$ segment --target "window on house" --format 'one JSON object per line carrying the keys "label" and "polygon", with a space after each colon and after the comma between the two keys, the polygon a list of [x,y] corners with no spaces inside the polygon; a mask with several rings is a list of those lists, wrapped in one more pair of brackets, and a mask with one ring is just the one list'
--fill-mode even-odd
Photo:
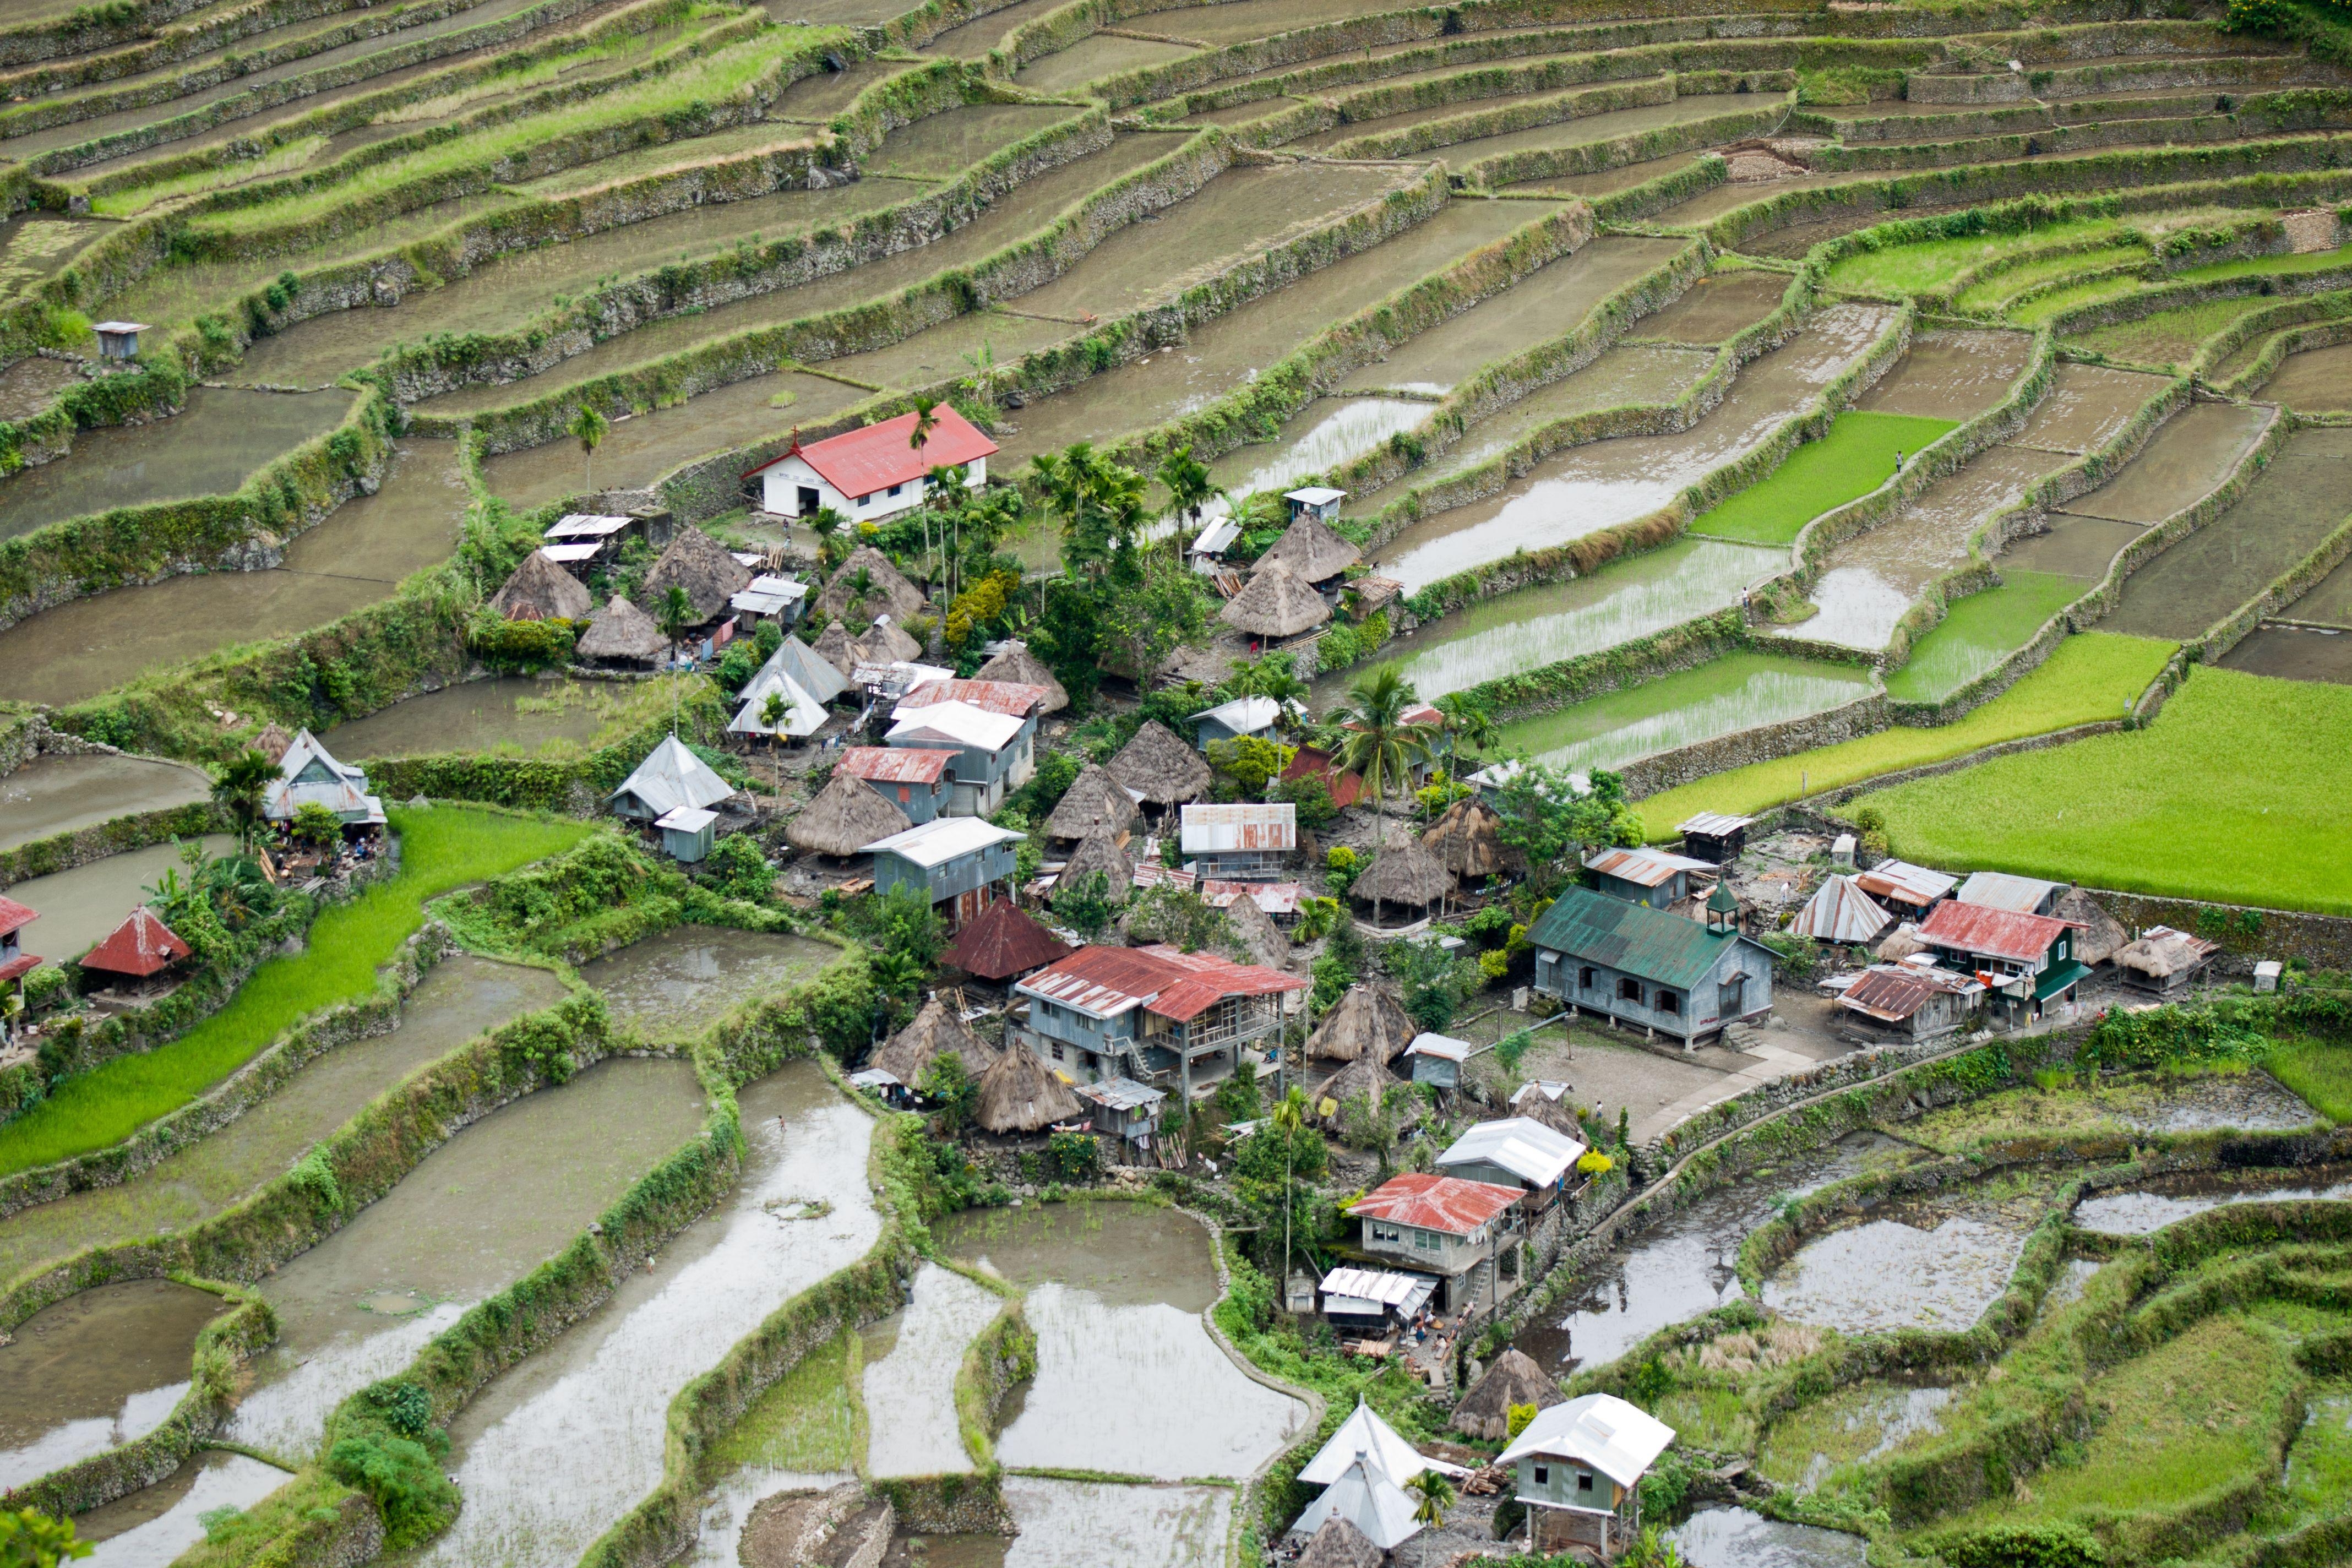
{"label": "window on house", "polygon": [[887,494],[892,497],[898,497],[904,488],[902,483],[893,485],[888,488]]}
{"label": "window on house", "polygon": [[1579,1492],[1591,1492],[1594,1489],[1594,1478],[1591,1472],[1579,1471],[1577,1479]]}
{"label": "window on house", "polygon": [[1540,1485],[1548,1484],[1549,1479],[1549,1468],[1545,1465],[1538,1465],[1533,1468],[1533,1479],[1536,1484]]}
{"label": "window on house", "polygon": [[1396,1226],[1373,1224],[1370,1228],[1370,1238],[1375,1241],[1394,1243],[1401,1239],[1401,1233]]}
{"label": "window on house", "polygon": [[1656,1008],[1662,1012],[1672,1015],[1680,1014],[1680,998],[1676,993],[1662,989],[1656,994]]}
{"label": "window on house", "polygon": [[1052,1052],[1053,1059],[1059,1061],[1066,1059],[1065,1047],[1061,1042],[1055,1042],[1052,1047]]}
{"label": "window on house", "polygon": [[1590,966],[1582,966],[1579,972],[1579,981],[1580,988],[1587,990],[1592,989],[1596,983],[1595,970]]}
{"label": "window on house", "polygon": [[1631,977],[1619,977],[1616,993],[1619,999],[1631,1001],[1638,1005],[1643,1000],[1643,986],[1639,981]]}

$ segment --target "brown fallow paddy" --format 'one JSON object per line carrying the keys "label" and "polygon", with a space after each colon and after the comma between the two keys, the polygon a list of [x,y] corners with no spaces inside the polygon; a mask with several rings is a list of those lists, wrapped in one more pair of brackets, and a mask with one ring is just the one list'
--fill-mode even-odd
{"label": "brown fallow paddy", "polygon": [[2340,344],[2299,352],[2286,358],[2273,375],[2260,387],[2260,397],[2306,413],[2352,411],[2352,344]]}
{"label": "brown fallow paddy", "polygon": [[608,689],[601,683],[493,676],[410,698],[329,731],[329,743],[339,756],[361,761],[458,752],[512,752],[585,746],[606,724]]}
{"label": "brown fallow paddy", "polygon": [[195,803],[210,798],[210,778],[201,771],[184,764],[124,755],[47,753],[0,777],[0,851],[124,816]]}
{"label": "brown fallow paddy", "polygon": [[227,1306],[217,1295],[167,1280],[149,1279],[100,1286],[72,1296],[26,1319],[0,1349],[0,1489],[15,1489],[58,1468],[152,1432],[166,1419],[190,1384],[194,1342],[204,1326]]}

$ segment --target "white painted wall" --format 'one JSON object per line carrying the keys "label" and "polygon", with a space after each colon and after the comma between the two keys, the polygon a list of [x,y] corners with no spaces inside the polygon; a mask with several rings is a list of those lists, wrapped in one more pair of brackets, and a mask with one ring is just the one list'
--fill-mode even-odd
{"label": "white painted wall", "polygon": [[[762,472],[764,510],[787,517],[803,516],[799,492],[803,486],[817,491],[817,509],[834,507],[854,522],[876,522],[920,506],[928,490],[928,479],[920,476],[902,485],[895,496],[886,489],[859,500],[842,494],[799,457],[788,457]],[[977,489],[986,483],[985,458],[970,464],[966,488]]]}

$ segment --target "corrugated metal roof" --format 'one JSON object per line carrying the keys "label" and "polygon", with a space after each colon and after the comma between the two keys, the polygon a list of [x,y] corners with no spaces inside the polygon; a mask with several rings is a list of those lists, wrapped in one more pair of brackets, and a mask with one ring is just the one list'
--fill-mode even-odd
{"label": "corrugated metal roof", "polygon": [[1185,855],[1250,850],[1289,852],[1297,847],[1296,805],[1288,802],[1201,805],[1188,804],[1181,807],[1181,848]]}
{"label": "corrugated metal roof", "polygon": [[1681,834],[1711,837],[1724,837],[1752,825],[1755,818],[1707,812],[1701,812],[1677,825],[1676,831]]}
{"label": "corrugated metal roof", "polygon": [[1213,720],[1238,734],[1250,734],[1271,728],[1279,717],[1282,707],[1274,698],[1261,696],[1247,696],[1235,699],[1192,715],[1192,721]]}
{"label": "corrugated metal roof", "polygon": [[1603,850],[1585,863],[1590,870],[1647,888],[1662,886],[1678,873],[1695,871],[1712,873],[1720,869],[1713,863],[1649,848],[1613,848]]}
{"label": "corrugated metal roof", "polygon": [[15,931],[40,918],[39,913],[17,901],[0,896],[0,936]]}
{"label": "corrugated metal roof", "polygon": [[541,546],[538,552],[551,562],[560,566],[593,560],[601,553],[602,547],[594,542],[573,542]]}
{"label": "corrugated metal roof", "polygon": [[[1441,1168],[1473,1163],[1498,1164],[1531,1185],[1543,1188],[1559,1181],[1586,1150],[1582,1142],[1529,1117],[1512,1117],[1475,1124],[1435,1159]],[[1412,1049],[1422,1048],[1418,1039]]]}
{"label": "corrugated metal roof", "polygon": [[862,846],[859,854],[887,852],[918,866],[929,869],[1001,843],[1024,839],[1027,835],[1002,828],[976,817],[943,817]]}
{"label": "corrugated metal roof", "polygon": [[1869,898],[1849,876],[1829,876],[1788,928],[1791,934],[1822,941],[1846,944],[1870,942],[1895,921],[1893,916]]}
{"label": "corrugated metal roof", "polygon": [[921,447],[911,443],[919,415],[911,412],[806,446],[795,442],[785,453],[744,473],[746,479],[796,456],[846,497],[859,498],[925,477],[931,468],[964,465],[997,453],[998,446],[944,402],[935,409],[935,424]]}
{"label": "corrugated metal roof", "polygon": [[1539,1412],[1497,1459],[1501,1463],[1513,1463],[1523,1455],[1540,1454],[1563,1458],[1591,1466],[1623,1488],[1632,1488],[1675,1436],[1674,1430],[1625,1401],[1609,1394],[1591,1394]]}
{"label": "corrugated metal roof", "polygon": [[176,960],[189,956],[193,950],[142,903],[115,931],[79,961],[83,968],[131,974],[142,978],[154,974]]}
{"label": "corrugated metal roof", "polygon": [[1431,1032],[1424,1032],[1415,1037],[1407,1047],[1407,1054],[1421,1054],[1458,1062],[1465,1061],[1475,1047],[1469,1042]]}
{"label": "corrugated metal roof", "polygon": [[628,528],[633,521],[625,515],[565,514],[545,531],[543,537],[552,540],[600,539]]}
{"label": "corrugated metal roof", "polygon": [[2027,913],[2040,913],[2043,903],[2066,889],[2065,884],[1993,871],[1979,871],[1972,873],[1959,887],[1956,896],[1960,902]]}
{"label": "corrugated metal roof", "polygon": [[1011,715],[987,711],[952,700],[916,709],[898,720],[885,738],[892,742],[929,738],[992,752],[1008,745],[1020,734],[1025,721]]}
{"label": "corrugated metal roof", "polygon": [[1024,718],[1041,710],[1051,694],[1043,687],[1026,683],[951,678],[930,680],[909,689],[894,708],[894,717],[904,717],[908,711],[954,700],[995,714]]}
{"label": "corrugated metal roof", "polygon": [[1875,898],[1892,898],[1909,904],[1923,906],[1948,895],[1957,885],[1957,879],[1943,873],[1897,860],[1886,860],[1858,875],[1856,880],[1863,890]]}
{"label": "corrugated metal roof", "polygon": [[1592,961],[1652,982],[1686,991],[1706,980],[1726,945],[1745,939],[1730,933],[1709,931],[1700,921],[1577,887],[1563,893],[1527,932],[1531,945]]}
{"label": "corrugated metal roof", "polygon": [[844,750],[835,769],[872,783],[909,783],[936,784],[952,766],[953,753],[944,750],[913,747],[854,747]]}
{"label": "corrugated metal roof", "polygon": [[1906,964],[1884,964],[1868,967],[1838,998],[1839,1005],[1889,1023],[1905,1023],[1933,996],[1940,994],[1968,995],[1983,988],[1973,977],[1948,971]]}
{"label": "corrugated metal roof", "polygon": [[663,815],[653,824],[656,828],[691,833],[698,832],[717,820],[717,814],[697,807],[679,805]]}
{"label": "corrugated metal roof", "polygon": [[1305,989],[1308,981],[1254,965],[1236,964],[1207,953],[1184,953],[1164,945],[1136,949],[1097,945],[1086,947],[1027,977],[1015,989],[1100,1017],[1114,1017],[1138,1005],[1178,1022],[1187,1021],[1228,996],[1276,994]]}
{"label": "corrugated metal roof", "polygon": [[1989,956],[2028,964],[2042,959],[2071,923],[2051,917],[1948,900],[1936,906],[1920,924],[1919,937],[1930,945],[1973,955]]}
{"label": "corrugated metal roof", "polygon": [[1349,1207],[1349,1215],[1455,1235],[1466,1235],[1487,1224],[1518,1202],[1523,1194],[1521,1189],[1432,1173],[1408,1173],[1397,1175]]}
{"label": "corrugated metal roof", "polygon": [[1168,1099],[1165,1091],[1149,1087],[1125,1077],[1114,1077],[1092,1084],[1076,1086],[1076,1091],[1079,1096],[1112,1110],[1129,1110],[1155,1106]]}

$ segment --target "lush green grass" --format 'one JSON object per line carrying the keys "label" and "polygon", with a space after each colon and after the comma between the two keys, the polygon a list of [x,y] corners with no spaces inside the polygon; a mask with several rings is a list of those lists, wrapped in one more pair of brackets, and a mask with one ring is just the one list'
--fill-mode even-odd
{"label": "lush green grass", "polygon": [[2240,258],[2199,268],[2187,268],[2170,275],[2169,281],[2192,283],[2226,280],[2246,276],[2294,276],[2342,268],[2352,262],[2352,250],[2341,248],[2324,251],[2276,256]]}
{"label": "lush green grass", "polygon": [[230,1003],[177,1040],[149,1053],[120,1058],[65,1083],[31,1110],[0,1129],[0,1174],[32,1168],[115,1143],[148,1121],[186,1104],[245,1064],[304,1015],[362,995],[373,986],[377,970],[421,923],[424,901],[470,882],[504,873],[573,845],[592,830],[587,824],[541,821],[491,812],[442,806],[427,811],[393,811],[393,826],[404,837],[400,874],[318,917],[302,953],[262,963]]}
{"label": "lush green grass", "polygon": [[2168,643],[2092,632],[2063,642],[2045,663],[2001,695],[1950,725],[1932,729],[1899,727],[1864,738],[1716,774],[1644,800],[1637,807],[1653,838],[1671,838],[1675,824],[1702,810],[1749,815],[1808,794],[1960,755],[1992,743],[2042,733],[2119,714],[2146,689],[2172,650]]}
{"label": "lush green grass", "polygon": [[1896,854],[1930,864],[2000,869],[2120,889],[2352,915],[2352,856],[2343,852],[2347,787],[2352,784],[2345,738],[2352,735],[2352,689],[2200,668],[2147,729],[2095,736],[2063,747],[2005,757],[1958,774],[1920,780],[1873,795],[1862,803],[1883,811]]}
{"label": "lush green grass", "polygon": [[1877,293],[1906,293],[1939,287],[1964,271],[1998,258],[2054,243],[2119,230],[2122,226],[2115,219],[2092,219],[2005,233],[1985,234],[1914,243],[1848,256],[1832,267],[1824,280],[1830,288]]}
{"label": "lush green grass", "polygon": [[1877,489],[1894,475],[1896,452],[1912,456],[1956,426],[1952,420],[1850,410],[1835,418],[1824,438],[1802,444],[1767,477],[1702,516],[1693,525],[1694,533],[1766,543],[1790,543],[1813,518]]}
{"label": "lush green grass", "polygon": [[2053,574],[2011,570],[2000,586],[1951,603],[1943,621],[1913,646],[1906,665],[1886,679],[1887,691],[1900,700],[1939,701],[2027,643],[2053,616],[2084,594],[2090,585],[2083,580]]}
{"label": "lush green grass", "polygon": [[2145,246],[2136,242],[2107,247],[2090,251],[2073,252],[2022,263],[1969,286],[1954,298],[1954,309],[1968,311],[1997,310],[2024,291],[2038,285],[2145,259],[2148,254]]}
{"label": "lush green grass", "polygon": [[2263,1061],[2267,1069],[2291,1090],[2335,1123],[2352,1122],[2352,1048],[2321,1041],[2299,1038],[2277,1042]]}
{"label": "lush green grass", "polygon": [[[2203,343],[2251,311],[2268,308],[2279,302],[2273,298],[2257,296],[2220,300],[2154,313],[2139,320],[2093,330],[2072,340],[2078,347],[2114,358],[2146,364],[2188,366]],[[2035,301],[2036,310],[2046,301]]]}
{"label": "lush green grass", "polygon": [[718,1447],[714,1458],[718,1474],[750,1465],[809,1474],[848,1472],[864,1459],[866,1438],[865,1410],[857,1392],[862,1375],[862,1342],[856,1331],[845,1331],[829,1342],[814,1349],[755,1402]]}
{"label": "lush green grass", "polygon": [[288,142],[252,160],[226,163],[93,198],[92,212],[104,216],[130,217],[163,203],[281,174],[306,164],[329,143],[326,136],[309,136]]}

